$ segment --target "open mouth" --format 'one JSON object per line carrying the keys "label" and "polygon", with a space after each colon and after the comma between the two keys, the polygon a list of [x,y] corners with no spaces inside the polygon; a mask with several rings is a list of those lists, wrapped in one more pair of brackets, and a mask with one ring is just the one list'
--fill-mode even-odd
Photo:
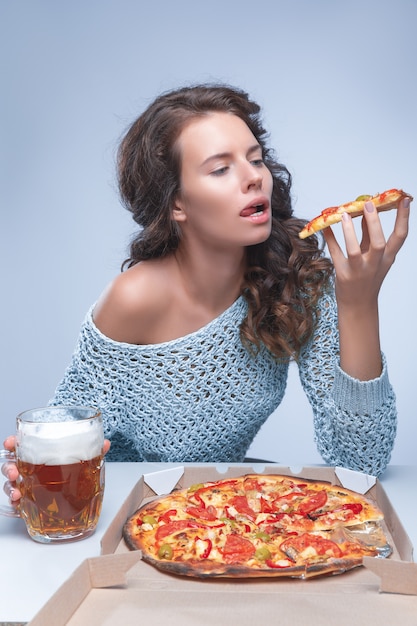
{"label": "open mouth", "polygon": [[264,202],[258,202],[246,207],[241,211],[240,215],[243,217],[254,217],[259,216],[263,214],[267,208],[267,204]]}

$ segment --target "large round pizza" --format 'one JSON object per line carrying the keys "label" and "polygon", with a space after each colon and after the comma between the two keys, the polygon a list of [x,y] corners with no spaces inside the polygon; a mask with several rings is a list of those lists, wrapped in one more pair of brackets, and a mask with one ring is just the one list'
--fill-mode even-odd
{"label": "large round pizza", "polygon": [[386,557],[392,552],[381,524],[384,515],[375,503],[362,495],[331,483],[281,475],[248,474],[240,477],[193,485],[158,498],[144,505],[129,518],[124,525],[123,536],[129,548],[141,550],[143,559],[160,569],[171,573],[196,577],[251,577],[285,576],[308,578],[319,575],[344,572],[360,565],[364,556]]}

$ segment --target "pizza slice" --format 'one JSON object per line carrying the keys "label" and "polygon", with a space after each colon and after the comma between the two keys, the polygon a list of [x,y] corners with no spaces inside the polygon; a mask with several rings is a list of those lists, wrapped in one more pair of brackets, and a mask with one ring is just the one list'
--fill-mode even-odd
{"label": "pizza slice", "polygon": [[325,209],[317,216],[312,220],[300,231],[299,236],[302,239],[306,238],[321,230],[341,221],[343,213],[349,213],[353,218],[362,215],[364,211],[365,204],[369,199],[373,202],[378,212],[386,211],[397,208],[400,202],[403,198],[409,198],[413,201],[413,197],[410,194],[398,189],[391,189],[373,196],[369,195],[364,195],[360,196],[354,201],[337,206],[333,206]]}
{"label": "pizza slice", "polygon": [[362,495],[343,487],[316,480],[293,481],[287,478],[282,480],[278,489],[277,483],[273,484],[271,489],[265,488],[265,482],[262,487],[262,496],[260,500],[260,511],[255,519],[259,526],[266,524],[273,524],[275,528],[285,528],[285,532],[310,532],[331,530],[341,526],[348,528],[371,522],[380,522],[383,518],[382,511],[372,502]]}

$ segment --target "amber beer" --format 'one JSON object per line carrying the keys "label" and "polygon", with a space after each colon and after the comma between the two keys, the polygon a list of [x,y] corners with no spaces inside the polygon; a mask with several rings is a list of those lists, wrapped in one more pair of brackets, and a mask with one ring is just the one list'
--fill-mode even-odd
{"label": "amber beer", "polygon": [[101,510],[104,487],[103,431],[101,414],[93,409],[74,407],[56,407],[27,412],[18,417],[16,457],[20,475],[19,486],[22,496],[20,503],[20,514],[25,521],[29,535],[34,539],[41,542],[59,542],[84,538],[94,533]]}

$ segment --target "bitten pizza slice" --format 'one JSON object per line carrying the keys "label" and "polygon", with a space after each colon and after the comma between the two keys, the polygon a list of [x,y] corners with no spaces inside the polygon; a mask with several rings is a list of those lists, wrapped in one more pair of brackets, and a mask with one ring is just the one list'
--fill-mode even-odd
{"label": "bitten pizza slice", "polygon": [[401,200],[408,197],[412,202],[413,198],[410,194],[399,189],[391,189],[373,196],[369,195],[364,195],[360,196],[354,201],[337,206],[333,206],[325,209],[317,216],[313,219],[300,231],[299,236],[302,240],[328,227],[341,221],[343,213],[349,213],[353,218],[362,215],[364,211],[365,203],[369,200],[371,200],[378,212],[397,209]]}

